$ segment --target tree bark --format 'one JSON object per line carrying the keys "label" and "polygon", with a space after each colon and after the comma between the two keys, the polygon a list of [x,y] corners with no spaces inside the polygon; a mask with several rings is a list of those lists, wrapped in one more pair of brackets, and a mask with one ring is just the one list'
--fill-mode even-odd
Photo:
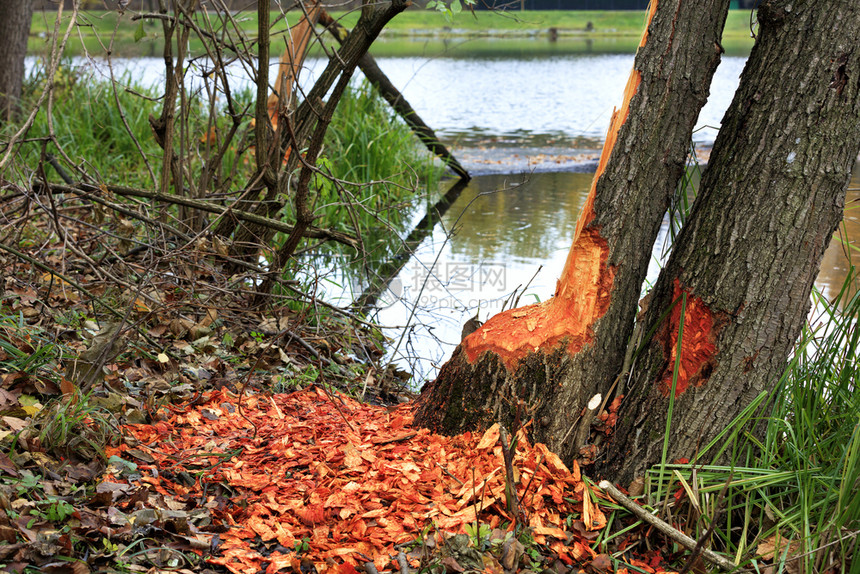
{"label": "tree bark", "polygon": [[621,368],[654,241],[682,172],[694,122],[707,98],[710,82],[723,50],[719,42],[728,9],[729,1],[659,0],[637,56],[622,108],[615,114],[590,194],[579,220],[572,247],[554,297],[547,302],[496,315],[462,342],[436,380],[423,389],[415,421],[441,432],[454,433],[497,421],[510,425],[518,418],[533,418],[532,436],[569,461],[581,446],[569,438],[588,434],[576,430],[577,424],[587,431],[589,422],[581,422],[579,415],[595,393],[606,393]]}
{"label": "tree bark", "polygon": [[19,109],[19,101],[22,93],[23,81],[25,73],[25,59],[27,48],[27,43],[33,15],[33,6],[31,0],[3,0],[0,4],[0,35],[3,39],[4,50],[0,50],[0,126],[13,120]]}
{"label": "tree bark", "polygon": [[[842,216],[846,190],[860,147],[860,57],[856,35],[860,25],[860,5],[854,0],[821,0],[815,3],[792,0],[770,0],[759,7],[760,32],[718,136],[691,213],[656,284],[645,318],[646,331],[656,326],[655,336],[647,344],[619,412],[619,424],[598,472],[624,483],[660,459],[674,369],[682,302],[685,307],[681,349],[667,459],[691,458],[763,391],[772,387],[779,377],[810,309],[810,293],[824,252]],[[667,321],[659,320],[675,300]]]}

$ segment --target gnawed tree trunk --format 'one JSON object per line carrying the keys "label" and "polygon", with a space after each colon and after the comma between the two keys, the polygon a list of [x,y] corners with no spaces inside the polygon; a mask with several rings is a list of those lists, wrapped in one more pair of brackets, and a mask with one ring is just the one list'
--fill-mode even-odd
{"label": "gnawed tree trunk", "polygon": [[25,58],[27,47],[27,42],[33,14],[33,6],[31,0],[3,0],[0,4],[0,34],[2,38],[3,48],[0,52],[0,126],[10,121],[18,109],[19,100],[21,96],[25,69]]}
{"label": "gnawed tree trunk", "polygon": [[[645,319],[646,328],[659,327],[644,351],[620,410],[618,427],[599,472],[623,483],[661,459],[682,306],[686,307],[667,459],[691,458],[759,394],[777,381],[809,311],[811,289],[826,247],[843,215],[845,192],[860,146],[860,50],[856,39],[860,24],[860,4],[855,0],[821,0],[816,2],[766,1],[759,9],[760,34],[742,76],[740,86],[725,117],[691,214],[676,241],[675,248],[653,291]],[[675,300],[668,321],[658,321]]]}
{"label": "gnawed tree trunk", "polygon": [[579,435],[580,412],[596,392],[606,392],[620,369],[632,326],[653,243],[682,172],[694,122],[707,98],[710,82],[722,52],[719,41],[729,5],[728,0],[662,0],[652,3],[651,21],[637,56],[621,109],[614,115],[594,183],[578,223],[572,247],[554,297],[544,303],[502,313],[494,317],[463,341],[437,378],[425,388],[419,401],[416,421],[441,432],[453,433],[501,420],[506,423],[533,418],[532,438],[545,444],[568,460],[580,447],[570,438]]}

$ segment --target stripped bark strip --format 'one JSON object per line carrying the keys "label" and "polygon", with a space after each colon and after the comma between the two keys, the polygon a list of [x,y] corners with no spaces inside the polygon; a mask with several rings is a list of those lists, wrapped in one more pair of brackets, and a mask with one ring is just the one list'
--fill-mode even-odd
{"label": "stripped bark strip", "polygon": [[313,28],[319,17],[321,8],[318,2],[315,2],[297,24],[291,28],[286,40],[286,47],[280,58],[278,73],[274,83],[275,89],[268,98],[267,104],[268,114],[273,128],[277,130],[279,117],[283,116],[291,106],[294,87],[298,81],[299,74],[305,59],[310,40],[313,35]]}

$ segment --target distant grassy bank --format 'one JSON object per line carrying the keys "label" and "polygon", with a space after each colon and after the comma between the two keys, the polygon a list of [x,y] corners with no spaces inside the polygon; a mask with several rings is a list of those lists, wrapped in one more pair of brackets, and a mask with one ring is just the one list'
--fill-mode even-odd
{"label": "distant grassy bank", "polygon": [[[585,35],[593,37],[616,37],[625,36],[640,37],[645,20],[645,11],[531,11],[493,12],[477,11],[474,16],[468,12],[461,13],[453,21],[449,21],[440,13],[416,10],[406,12],[396,17],[386,29],[386,34],[400,34],[413,35],[423,33],[454,33],[476,35],[524,35],[547,34],[550,28],[555,28],[559,35]],[[750,14],[748,10],[732,10],[729,15],[724,34],[730,37],[749,38],[749,20]],[[357,14],[350,14],[348,22],[357,21]]]}
{"label": "distant grassy bank", "polygon": [[[585,51],[600,52],[633,52],[643,28],[645,13],[637,11],[559,11],[491,12],[461,13],[450,22],[442,13],[424,10],[411,10],[397,16],[384,30],[382,40],[373,50],[379,55],[426,55],[433,52],[432,44],[472,38],[489,37],[504,43],[493,47],[505,51],[542,51],[556,53]],[[114,33],[112,54],[122,56],[160,56],[161,24],[153,20],[133,21],[131,12],[120,16],[116,12],[88,11],[82,13],[79,31],[70,43],[69,54],[103,54]],[[747,53],[752,45],[749,28],[750,14],[749,10],[732,10],[729,15],[724,33],[724,45],[729,53]],[[45,51],[53,25],[54,13],[42,12],[35,15],[31,32],[30,51],[35,54]],[[256,13],[249,11],[236,14],[234,19],[251,39],[256,35]],[[345,27],[351,27],[358,20],[358,12],[333,14]],[[286,29],[281,13],[272,14],[275,30],[281,32]],[[286,15],[291,25],[300,17],[300,13],[292,12]],[[549,42],[550,28],[555,29],[559,42]],[[206,16],[199,15],[201,25]]]}

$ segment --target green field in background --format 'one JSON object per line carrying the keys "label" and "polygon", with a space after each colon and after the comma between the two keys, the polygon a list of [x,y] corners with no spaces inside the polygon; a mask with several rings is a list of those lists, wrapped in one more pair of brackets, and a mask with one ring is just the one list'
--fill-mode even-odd
{"label": "green field in background", "polygon": [[[492,52],[494,56],[527,52],[531,54],[552,54],[578,52],[617,53],[633,53],[645,22],[645,13],[637,11],[530,11],[497,12],[479,11],[474,15],[466,10],[450,20],[439,12],[423,10],[409,10],[395,17],[384,30],[380,42],[374,46],[372,53],[383,56],[440,56],[458,44],[457,55],[473,57]],[[115,56],[160,56],[162,29],[160,22],[152,20],[133,20],[131,11],[119,16],[117,12],[88,11],[79,13],[79,25],[72,33],[66,54],[102,56],[109,50]],[[724,33],[724,46],[729,54],[747,54],[752,44],[750,33],[750,12],[746,10],[732,10],[729,15]],[[29,48],[32,54],[46,53],[54,28],[55,12],[39,12],[34,17]],[[252,11],[234,13],[233,21],[251,41],[256,35],[256,13]],[[287,28],[282,13],[272,13],[273,40],[278,46],[283,44],[281,36]],[[198,14],[198,24],[204,29],[221,25],[216,15]],[[332,13],[345,27],[350,27],[358,20],[358,13]],[[493,46],[470,45],[468,38],[493,37]],[[554,27],[558,31],[559,42],[549,42],[549,27]],[[287,22],[295,23],[301,15],[298,11],[286,14]],[[65,11],[60,33],[65,29],[70,12]],[[192,33],[192,50],[199,46]],[[592,30],[585,31],[590,21]]]}

